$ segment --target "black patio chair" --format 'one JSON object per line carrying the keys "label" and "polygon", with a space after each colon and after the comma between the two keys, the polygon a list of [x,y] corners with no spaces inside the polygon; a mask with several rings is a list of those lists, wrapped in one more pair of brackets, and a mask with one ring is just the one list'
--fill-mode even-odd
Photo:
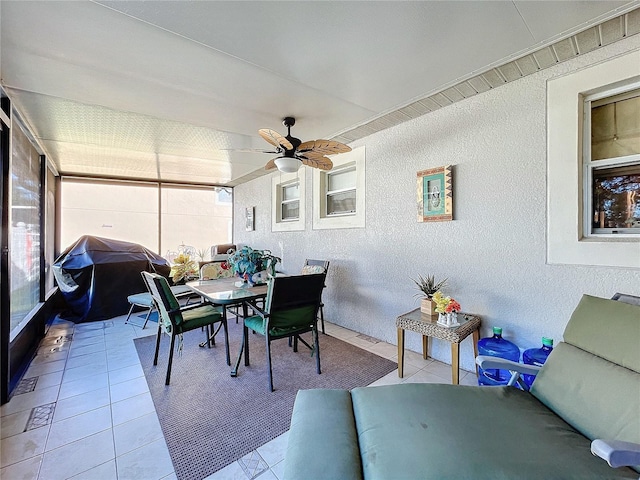
{"label": "black patio chair", "polygon": [[[293,337],[293,351],[297,352],[298,342],[301,342],[309,348],[316,357],[316,373],[321,374],[320,353],[317,326],[317,317],[322,295],[326,273],[306,275],[270,278],[264,309],[253,303],[249,304],[256,314],[244,319],[243,336],[243,346],[240,351],[236,363],[236,367],[232,374],[236,374],[244,349],[245,355],[245,365],[249,366],[249,330],[264,336],[266,343],[266,353],[268,368],[268,383],[270,391],[274,390],[273,386],[271,350],[271,340]],[[299,336],[307,332],[312,332],[313,347]]]}

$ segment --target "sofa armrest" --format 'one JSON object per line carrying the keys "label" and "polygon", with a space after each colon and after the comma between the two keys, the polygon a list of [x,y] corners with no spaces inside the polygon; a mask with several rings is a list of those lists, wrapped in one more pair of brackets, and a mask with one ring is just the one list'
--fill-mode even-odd
{"label": "sofa armrest", "polygon": [[361,480],[363,476],[360,452],[350,391],[344,390],[316,389],[316,390],[298,390],[293,410],[284,467],[284,480],[323,480],[346,479]]}
{"label": "sofa armrest", "polygon": [[640,465],[640,444],[621,441],[596,439],[591,444],[591,453],[605,460],[611,467],[616,468],[623,466],[635,466]]}

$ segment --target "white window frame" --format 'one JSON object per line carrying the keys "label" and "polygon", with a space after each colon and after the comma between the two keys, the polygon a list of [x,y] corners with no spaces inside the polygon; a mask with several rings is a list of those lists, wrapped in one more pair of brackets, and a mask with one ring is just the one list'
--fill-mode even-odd
{"label": "white window frame", "polygon": [[591,159],[591,125],[592,109],[598,106],[639,96],[640,81],[625,84],[584,96],[584,120],[583,143],[583,234],[585,238],[593,237],[606,238],[613,235],[632,238],[640,234],[640,229],[620,228],[592,228],[592,217],[594,211],[593,200],[593,171],[598,169],[636,165],[640,165],[640,154],[629,155],[622,157],[615,157],[593,161]]}
{"label": "white window frame", "polygon": [[[365,163],[365,147],[361,146],[347,153],[336,155],[331,158],[334,165],[332,170],[328,172],[316,169],[313,172],[313,229],[365,228],[365,217],[366,199],[365,180],[366,176]],[[337,214],[327,214],[327,194],[339,192],[328,192],[328,175],[351,167],[355,168],[356,176],[355,190],[356,194],[356,211]]]}
{"label": "white window frame", "polygon": [[[279,172],[274,173],[272,177],[272,232],[289,231],[305,231],[306,209],[306,167],[302,166],[297,172],[287,174]],[[299,186],[299,215],[297,219],[282,219],[283,187],[297,182]]]}
{"label": "white window frame", "polygon": [[351,191],[355,192],[357,202],[358,195],[357,186],[355,184],[351,187],[333,190],[329,190],[330,181],[329,178],[334,175],[351,171],[356,172],[356,179],[357,177],[357,171],[355,163],[354,161],[339,168],[334,168],[330,171],[324,173],[326,185],[324,185],[325,193],[322,207],[327,217],[350,215],[355,215],[357,211],[328,213],[329,198],[330,196]]}
{"label": "white window frame", "polygon": [[550,79],[547,83],[547,263],[552,264],[566,264],[640,268],[640,238],[636,235],[631,238],[614,235],[603,238],[584,236],[583,221],[582,144],[584,97],[620,84],[640,81],[640,51],[632,51],[561,77]]}

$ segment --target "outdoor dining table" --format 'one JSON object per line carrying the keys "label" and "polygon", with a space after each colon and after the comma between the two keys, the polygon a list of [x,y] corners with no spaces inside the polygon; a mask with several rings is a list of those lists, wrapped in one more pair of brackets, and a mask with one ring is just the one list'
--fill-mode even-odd
{"label": "outdoor dining table", "polygon": [[[248,315],[249,302],[264,299],[267,293],[267,284],[250,286],[246,284],[239,286],[236,283],[239,279],[236,277],[211,280],[198,280],[185,283],[191,290],[213,304],[225,307],[236,305],[242,305],[242,317],[247,319]],[[244,342],[241,342],[239,355],[234,367],[231,371],[231,377],[237,376],[237,371],[241,357],[243,352]]]}

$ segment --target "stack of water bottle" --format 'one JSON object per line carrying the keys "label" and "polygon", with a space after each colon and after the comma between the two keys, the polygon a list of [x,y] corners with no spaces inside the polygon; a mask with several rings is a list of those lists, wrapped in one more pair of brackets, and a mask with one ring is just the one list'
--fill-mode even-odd
{"label": "stack of water bottle", "polygon": [[[478,351],[480,355],[499,357],[516,362],[520,362],[520,350],[517,345],[507,340],[502,337],[502,328],[498,327],[493,327],[493,336],[478,340]],[[533,348],[525,350],[522,355],[523,363],[531,365],[542,366],[553,348],[553,339],[542,337],[542,346],[539,348]],[[484,369],[480,368],[478,372],[478,381],[479,385],[487,385],[491,386],[506,385],[512,376],[509,370]],[[523,378],[528,390],[536,377],[532,375],[524,375]]]}

